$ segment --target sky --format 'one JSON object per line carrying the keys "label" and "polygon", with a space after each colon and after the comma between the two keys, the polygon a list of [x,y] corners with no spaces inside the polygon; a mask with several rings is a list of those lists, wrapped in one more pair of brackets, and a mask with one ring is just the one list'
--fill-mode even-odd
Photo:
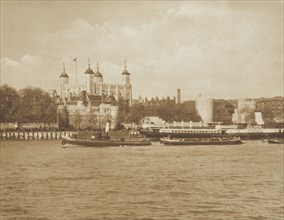
{"label": "sky", "polygon": [[76,66],[72,59],[77,58],[77,75],[79,84],[83,84],[84,73],[88,66],[89,57],[92,70],[96,70],[97,61],[105,82],[121,83],[121,74],[124,68],[124,60],[127,60],[127,69],[130,73],[134,100],[139,96],[146,97],[172,97],[176,95],[176,90],[180,88],[182,101],[196,98],[201,93],[204,97],[232,99],[283,96],[283,1],[1,1],[1,84],[7,84],[18,89],[28,86],[41,87],[45,89],[56,89],[59,94],[60,77],[64,63],[71,84],[75,84],[76,78]]}

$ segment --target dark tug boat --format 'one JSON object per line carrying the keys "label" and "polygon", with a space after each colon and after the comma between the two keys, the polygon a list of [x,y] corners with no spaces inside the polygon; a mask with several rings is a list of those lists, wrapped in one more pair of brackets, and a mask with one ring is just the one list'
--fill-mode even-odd
{"label": "dark tug boat", "polygon": [[150,141],[146,139],[138,140],[130,140],[118,139],[102,140],[82,139],[77,139],[69,137],[64,137],[62,143],[63,146],[72,145],[82,146],[87,147],[100,147],[127,146],[144,146],[151,145],[151,143]]}

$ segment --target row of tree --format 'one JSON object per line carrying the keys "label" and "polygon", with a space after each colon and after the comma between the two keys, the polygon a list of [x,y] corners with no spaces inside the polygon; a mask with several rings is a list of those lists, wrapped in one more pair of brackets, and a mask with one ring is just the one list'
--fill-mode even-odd
{"label": "row of tree", "polygon": [[53,123],[57,121],[57,108],[53,101],[53,98],[45,91],[39,88],[26,87],[26,88],[18,90],[5,84],[0,86],[0,122],[9,122],[30,123],[34,123],[39,122],[48,124],[49,123]]}
{"label": "row of tree", "polygon": [[[57,106],[54,102],[52,97],[45,91],[39,88],[26,87],[26,88],[18,90],[7,85],[2,85],[0,88],[0,122],[6,122],[31,123],[38,122],[47,124],[57,122],[58,115],[61,120],[59,120],[59,126],[68,128],[68,112],[59,116],[57,113]],[[118,101],[119,109],[117,122],[119,126],[123,123],[132,123],[139,124],[142,118],[149,116],[157,116],[164,120],[169,122],[178,121],[189,121],[198,122],[202,120],[198,113],[196,111],[194,102],[189,101],[179,104],[167,103],[156,105],[146,105],[142,103],[136,103],[131,106],[126,102],[122,100]],[[233,107],[224,101],[214,103],[214,121],[221,121],[230,123],[232,119]]]}
{"label": "row of tree", "polygon": [[[54,104],[53,99],[47,92],[39,88],[28,87],[18,90],[7,85],[2,85],[0,88],[0,122],[37,123],[35,122],[48,123],[53,123],[57,121],[57,105]],[[155,106],[146,106],[141,103],[136,103],[131,106],[126,102],[121,100],[119,103],[118,124],[121,124],[125,122],[139,124],[142,118],[149,116],[157,116],[166,121],[172,122],[173,121],[199,121],[201,120],[200,116],[196,113],[195,109],[185,104],[162,104]],[[65,124],[59,127],[66,127],[69,123],[63,123]],[[67,119],[62,121],[68,121]]]}
{"label": "row of tree", "polygon": [[201,121],[201,118],[195,109],[195,106],[189,105],[187,103],[177,104],[168,103],[151,106],[144,105],[143,103],[136,103],[129,107],[129,105],[123,101],[119,101],[118,123],[121,124],[122,122],[139,124],[144,117],[149,116],[156,116],[168,122],[179,121],[190,121],[197,122]]}

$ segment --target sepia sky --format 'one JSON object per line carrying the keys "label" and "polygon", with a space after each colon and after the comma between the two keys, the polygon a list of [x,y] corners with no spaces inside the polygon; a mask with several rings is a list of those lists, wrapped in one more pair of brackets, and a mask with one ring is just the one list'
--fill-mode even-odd
{"label": "sepia sky", "polygon": [[74,58],[78,57],[78,81],[82,84],[89,57],[91,61],[91,66],[95,71],[97,61],[105,82],[120,83],[125,58],[127,62],[127,68],[130,73],[133,87],[133,98],[144,97],[152,97],[175,96],[177,87],[181,89],[182,100],[193,99],[200,93],[208,97],[219,98],[235,98],[283,96],[283,1],[153,1],[37,1],[1,1],[1,84],[6,83],[17,88],[22,88],[28,85],[41,87],[47,89],[56,89],[59,93],[59,76],[62,71],[62,63],[65,62],[66,70],[70,77],[70,82],[75,84],[76,72]]}

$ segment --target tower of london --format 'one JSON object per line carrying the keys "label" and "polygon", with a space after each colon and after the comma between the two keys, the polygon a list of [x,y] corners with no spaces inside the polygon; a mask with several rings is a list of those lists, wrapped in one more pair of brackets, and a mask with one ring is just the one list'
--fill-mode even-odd
{"label": "tower of london", "polygon": [[81,91],[86,90],[87,95],[110,96],[114,97],[118,101],[121,99],[127,101],[130,106],[132,103],[132,86],[130,80],[130,74],[126,67],[126,61],[124,61],[124,69],[121,74],[122,82],[120,83],[110,83],[104,82],[102,74],[99,69],[99,62],[97,65],[96,72],[94,72],[90,65],[90,60],[88,66],[88,67],[84,73],[84,87],[82,88],[76,87],[78,88],[71,88],[69,84],[69,77],[65,70],[65,66],[63,67],[63,71],[60,77],[61,81],[60,88],[61,91],[60,94],[62,98],[67,98],[75,95],[79,95]]}
{"label": "tower of london", "polygon": [[97,65],[96,72],[94,72],[90,65],[90,59],[88,65],[88,66],[84,73],[84,85],[81,87],[77,86],[71,87],[69,83],[69,76],[65,70],[65,66],[63,63],[63,71],[60,76],[60,88],[61,104],[58,109],[62,115],[64,111],[68,112],[69,124],[76,129],[95,128],[100,128],[105,125],[107,121],[111,123],[111,127],[113,128],[117,125],[118,103],[121,99],[131,105],[132,103],[132,86],[130,82],[130,74],[126,67],[126,61],[124,61],[124,69],[121,74],[122,82],[120,83],[108,83],[104,82],[102,73],[100,72],[98,62]]}

